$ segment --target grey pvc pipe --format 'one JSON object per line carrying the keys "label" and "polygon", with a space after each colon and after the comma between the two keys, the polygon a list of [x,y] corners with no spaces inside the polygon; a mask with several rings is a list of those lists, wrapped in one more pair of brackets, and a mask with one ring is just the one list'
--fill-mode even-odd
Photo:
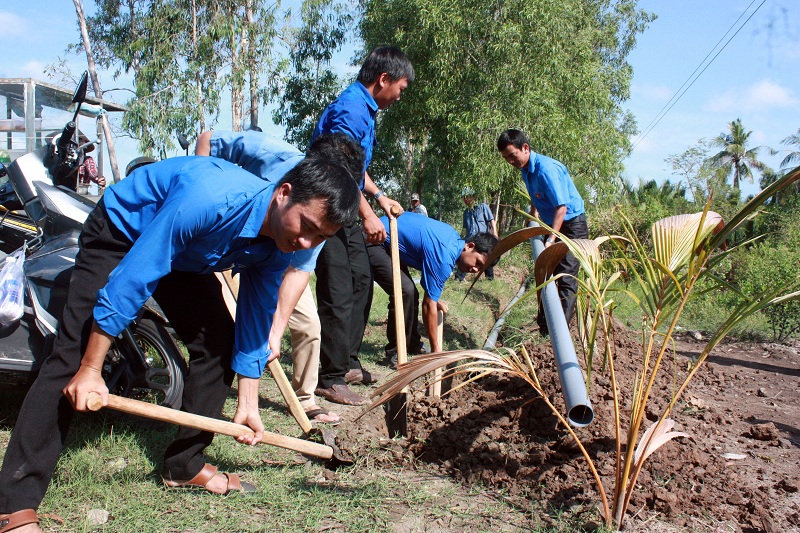
{"label": "grey pvc pipe", "polygon": [[[555,282],[549,283],[542,291],[542,303],[554,353],[555,360],[566,406],[568,420],[575,427],[585,427],[593,421],[594,415],[587,392],[584,377],[576,353],[568,325],[565,318]],[[530,239],[533,254],[534,262],[546,247],[540,238],[535,237]]]}
{"label": "grey pvc pipe", "polygon": [[485,342],[482,350],[490,351],[495,349],[497,339],[507,317],[511,310],[511,308],[525,293],[526,284],[524,280],[523,281],[518,292],[508,304],[497,320]]}

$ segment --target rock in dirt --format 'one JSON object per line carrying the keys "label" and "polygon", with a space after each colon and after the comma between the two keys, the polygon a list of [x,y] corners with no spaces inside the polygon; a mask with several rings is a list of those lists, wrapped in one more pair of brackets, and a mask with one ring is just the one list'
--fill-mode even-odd
{"label": "rock in dirt", "polygon": [[751,427],[749,432],[749,436],[754,439],[764,441],[768,441],[777,440],[779,435],[777,429],[773,423],[769,422],[770,423],[758,424]]}

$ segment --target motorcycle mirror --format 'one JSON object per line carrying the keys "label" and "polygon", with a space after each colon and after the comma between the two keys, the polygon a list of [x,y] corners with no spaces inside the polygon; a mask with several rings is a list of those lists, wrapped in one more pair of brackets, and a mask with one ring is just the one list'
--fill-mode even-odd
{"label": "motorcycle mirror", "polygon": [[189,142],[187,138],[182,134],[178,132],[177,137],[180,147],[188,152]]}
{"label": "motorcycle mirror", "polygon": [[79,83],[73,95],[72,102],[73,103],[77,104],[75,112],[73,118],[74,122],[80,110],[81,106],[85,100],[88,87],[88,71],[84,71]]}

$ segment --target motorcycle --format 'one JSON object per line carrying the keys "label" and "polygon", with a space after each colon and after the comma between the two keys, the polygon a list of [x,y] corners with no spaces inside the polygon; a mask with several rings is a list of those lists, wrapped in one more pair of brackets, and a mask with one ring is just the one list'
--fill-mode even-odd
{"label": "motorcycle", "polygon": [[[77,129],[75,121],[86,93],[88,78],[85,72],[72,101],[78,105],[74,117],[51,143],[12,162],[7,167],[0,163],[0,172],[5,171],[21,205],[35,229],[35,237],[25,243],[26,253],[24,264],[24,314],[16,323],[0,328],[0,387],[15,387],[29,385],[52,348],[57,334],[58,320],[64,309],[72,271],[78,251],[78,240],[82,226],[95,204],[63,184],[72,181],[83,161],[83,151],[86,145],[80,146],[73,138]],[[168,323],[154,305],[145,305],[136,320],[116,338],[104,362],[102,373],[110,392],[174,408],[180,408],[187,364],[168,327]]]}

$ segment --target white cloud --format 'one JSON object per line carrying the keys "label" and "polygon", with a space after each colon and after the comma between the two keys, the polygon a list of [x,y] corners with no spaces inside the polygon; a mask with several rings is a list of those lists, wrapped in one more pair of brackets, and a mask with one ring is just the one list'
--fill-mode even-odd
{"label": "white cloud", "polygon": [[770,80],[762,80],[748,87],[742,91],[729,90],[715,97],[704,106],[706,110],[714,112],[733,112],[740,113],[750,111],[786,108],[792,108],[800,105],[800,100],[793,94],[791,90]]}
{"label": "white cloud", "polygon": [[9,41],[16,38],[25,37],[28,33],[28,26],[26,20],[13,13],[4,11],[0,11],[0,28],[2,28],[2,40],[7,40]]}
{"label": "white cloud", "polygon": [[632,95],[647,100],[662,103],[669,101],[673,94],[673,92],[669,87],[662,85],[643,83],[642,84],[634,83],[631,87]]}
{"label": "white cloud", "polygon": [[20,68],[18,76],[21,77],[30,77],[41,80],[45,79],[44,70],[46,65],[40,61],[32,60],[26,63]]}

